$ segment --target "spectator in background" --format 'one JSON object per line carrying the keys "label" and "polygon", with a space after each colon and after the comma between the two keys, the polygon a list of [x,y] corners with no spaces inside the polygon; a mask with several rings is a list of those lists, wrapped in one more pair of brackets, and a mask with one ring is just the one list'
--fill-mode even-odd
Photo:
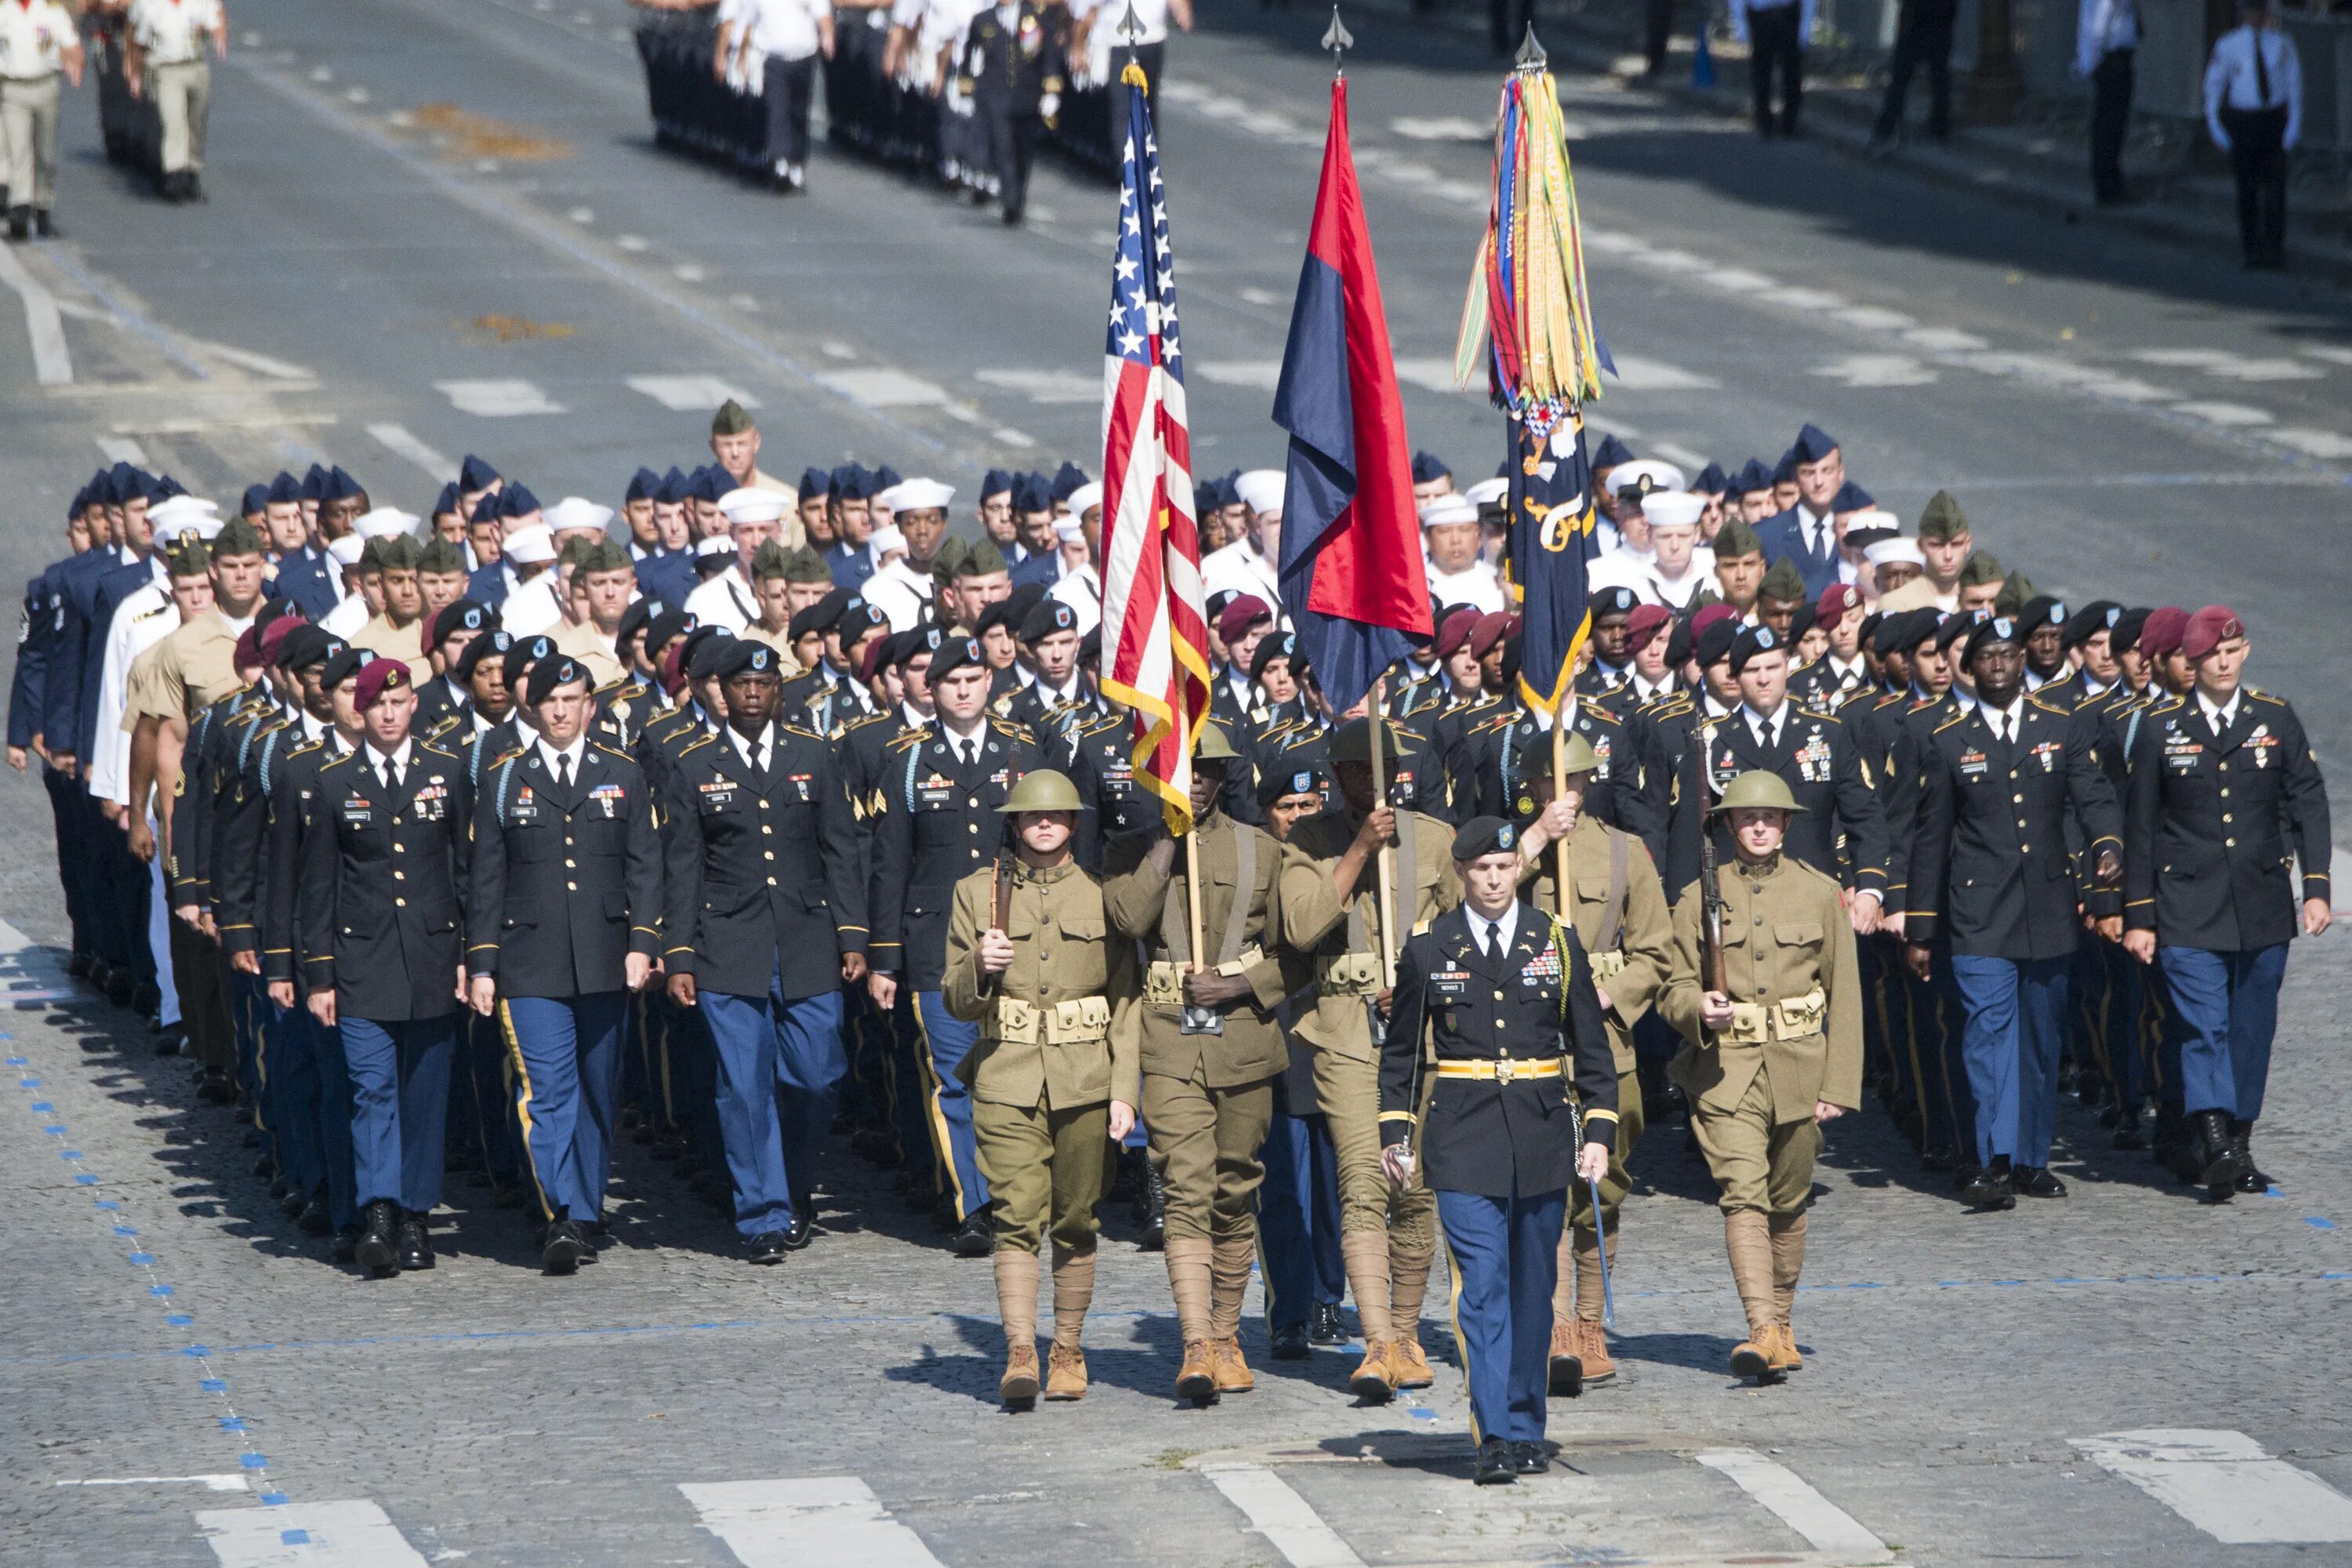
{"label": "spectator in background", "polygon": [[2234,178],[2244,267],[2250,269],[2278,269],[2284,267],[2287,157],[2299,141],[2303,98],[2298,52],[2266,0],[2240,0],[2241,26],[2217,40],[2204,78],[2206,121],[2213,142],[2230,156]]}
{"label": "spectator in background", "polygon": [[[1868,154],[1880,158],[1894,151],[1904,138],[1907,93],[1914,72],[1924,66],[1928,77],[1929,104],[1927,127],[1929,138],[1939,143],[1948,141],[1950,127],[1950,58],[1958,0],[1905,0],[1900,10],[1887,87],[1867,148]],[[2084,0],[2085,7],[2104,3],[2129,12],[2132,0]]]}
{"label": "spectator in background", "polygon": [[2119,205],[2128,199],[2119,163],[2128,124],[2134,85],[2134,58],[2139,37],[2136,0],[2081,0],[2074,70],[2090,82],[2093,89],[2093,113],[2089,142],[2091,174],[2095,198],[2100,205]]}
{"label": "spectator in background", "polygon": [[[1754,119],[1759,137],[1769,141],[1776,133],[1784,139],[1796,135],[1802,95],[1803,46],[1812,28],[1816,0],[1731,0],[1730,14],[1735,37],[1750,47],[1749,71]],[[1774,116],[1772,84],[1776,74],[1780,82],[1778,116]]]}

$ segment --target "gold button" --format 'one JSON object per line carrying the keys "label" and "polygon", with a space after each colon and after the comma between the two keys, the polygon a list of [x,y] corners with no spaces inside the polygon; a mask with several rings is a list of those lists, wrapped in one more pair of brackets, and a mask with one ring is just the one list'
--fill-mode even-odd
{"label": "gold button", "polygon": [[771,876],[766,879],[767,885],[772,887],[777,885],[775,877]]}
{"label": "gold button", "polygon": [[2021,844],[2020,848],[2020,853],[2022,854],[2030,852],[2030,845]]}
{"label": "gold button", "polygon": [[769,809],[771,803],[765,799],[760,799],[759,804],[760,809],[764,810]]}
{"label": "gold button", "polygon": [[2234,837],[2225,838],[2225,847],[2234,847]]}
{"label": "gold button", "polygon": [[1493,993],[1494,999],[1499,1002],[1505,1000],[1505,994],[1502,990],[1497,990]]}
{"label": "gold button", "polygon": [[772,826],[763,824],[761,826],[761,831],[763,835],[772,835]]}
{"label": "gold button", "polygon": [[1503,1019],[1498,1018],[1494,1021],[1494,1026],[1499,1029],[1505,1027],[1505,1023]]}
{"label": "gold button", "polygon": [[772,861],[774,858],[773,851],[766,851],[764,854],[764,859]]}
{"label": "gold button", "polygon": [[404,880],[404,873],[396,869],[393,874],[395,880]]}
{"label": "gold button", "polygon": [[976,797],[968,797],[968,807],[973,809],[977,809],[981,804]]}
{"label": "gold button", "polygon": [[2226,825],[2233,820],[2231,813],[2223,813],[2221,819]]}
{"label": "gold button", "polygon": [[2229,789],[2225,787],[2220,790],[2220,794],[2222,798],[2228,798],[2230,795]]}
{"label": "gold button", "polygon": [[[405,847],[404,844],[395,842],[394,848],[395,853],[404,853]],[[2226,791],[2222,792],[2226,795]]]}
{"label": "gold button", "polygon": [[565,865],[568,869],[572,868],[576,868],[576,860],[572,858],[567,858],[565,861]]}
{"label": "gold button", "polygon": [[404,899],[395,898],[395,907],[404,907]]}
{"label": "gold button", "polygon": [[976,835],[978,831],[977,824],[968,824],[968,832]]}
{"label": "gold button", "polygon": [[572,882],[567,881],[567,889],[576,891],[577,886],[576,882]]}
{"label": "gold button", "polygon": [[567,847],[572,845],[574,841],[572,836],[566,836],[564,842]]}
{"label": "gold button", "polygon": [[2022,804],[2023,798],[2021,794],[2015,794],[2012,798],[2014,803]]}
{"label": "gold button", "polygon": [[1761,917],[1759,916],[1754,918],[1753,924],[1757,927],[1761,927],[1764,922]]}

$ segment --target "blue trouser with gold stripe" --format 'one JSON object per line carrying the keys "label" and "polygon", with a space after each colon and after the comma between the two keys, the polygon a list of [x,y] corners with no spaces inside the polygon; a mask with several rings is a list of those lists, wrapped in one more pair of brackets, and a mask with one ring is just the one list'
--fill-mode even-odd
{"label": "blue trouser with gold stripe", "polygon": [[2022,960],[1954,953],[1949,963],[1967,1011],[1964,1050],[1969,1082],[1976,1102],[1975,1149],[1979,1165],[2005,1156],[2018,1166],[2046,1167],[2054,1130],[2059,1056],[2064,1035],[2073,957]]}
{"label": "blue trouser with gold stripe", "polygon": [[502,1025],[516,1072],[517,1111],[523,1128],[526,1154],[546,1217],[590,1223],[600,1219],[611,1158],[618,1082],[621,1025],[627,994],[618,990],[565,998],[515,997],[499,1002]]}
{"label": "blue trouser with gold stripe", "polygon": [[1567,1194],[1564,1188],[1536,1194],[1502,1197],[1440,1190],[1434,1194],[1454,1278],[1454,1328],[1469,1388],[1474,1439],[1536,1442],[1544,1436],[1557,1253],[1565,1221]]}
{"label": "blue trouser with gold stripe", "polygon": [[1265,1173],[1256,1195],[1265,1314],[1270,1330],[1307,1324],[1316,1304],[1338,1304],[1345,1291],[1344,1264],[1339,1250],[1339,1213],[1336,1152],[1320,1114],[1297,1117],[1278,1108],[1260,1156]]}
{"label": "blue trouser with gold stripe", "polygon": [[2255,1121],[2262,1112],[2277,1016],[2277,999],[2286,961],[2287,943],[2282,942],[2249,951],[2225,952],[2175,945],[2161,947],[2162,973],[2172,1011],[2179,1021],[2179,1078],[2183,1108],[2189,1114],[2220,1109],[2240,1121]]}
{"label": "blue trouser with gold stripe", "polygon": [[457,1014],[425,1020],[377,1021],[353,1017],[341,1019],[341,1033],[352,1087],[350,1126],[357,1203],[393,1200],[413,1214],[427,1214],[439,1204],[442,1195],[450,1068],[461,1020]]}
{"label": "blue trouser with gold stripe", "polygon": [[833,1107],[847,1065],[841,1039],[841,993],[836,989],[802,999],[782,996],[780,959],[768,994],[749,996],[703,991],[698,998],[713,1043],[717,1067],[716,1109],[734,1195],[736,1228],[746,1237],[783,1230],[795,1217],[814,1220],[814,1170],[830,1127]]}
{"label": "blue trouser with gold stripe", "polygon": [[968,1219],[986,1207],[990,1190],[978,1164],[969,1089],[956,1074],[965,1056],[979,1040],[979,1025],[954,1018],[946,1009],[942,993],[929,990],[919,994],[919,1014],[929,1054],[933,1134],[955,1186],[959,1219]]}

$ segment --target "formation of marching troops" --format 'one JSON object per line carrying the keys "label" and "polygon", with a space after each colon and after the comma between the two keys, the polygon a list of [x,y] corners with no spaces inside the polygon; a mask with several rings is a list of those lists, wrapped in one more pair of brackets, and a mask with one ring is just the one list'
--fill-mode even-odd
{"label": "formation of marching troops", "polygon": [[1356,709],[1334,712],[1275,608],[1282,479],[1265,469],[1200,486],[1217,679],[1194,755],[1189,844],[1133,773],[1131,719],[1099,691],[1100,489],[1078,475],[989,475],[959,539],[950,486],[847,465],[784,484],[759,469],[760,434],[731,404],[712,423],[710,466],[631,478],[618,506],[538,498],[473,457],[422,518],[378,502],[340,468],[253,485],[233,514],[124,464],[92,476],[65,521],[70,551],[29,584],[8,721],[11,763],[37,758],[54,807],[75,975],[156,1018],[160,1048],[193,1057],[201,1097],[236,1109],[285,1214],[341,1261],[380,1277],[434,1266],[431,1219],[453,1168],[530,1215],[543,1268],[562,1276],[597,1259],[616,1144],[634,1138],[734,1224],[748,1260],[775,1265],[818,1235],[828,1139],[885,1171],[964,1256],[993,1258],[1010,1405],[1081,1397],[1101,1205],[1124,1197],[1165,1263],[1183,1341],[1177,1394],[1202,1405],[1252,1387],[1239,1326],[1255,1263],[1276,1358],[1340,1342],[1351,1296],[1365,1352],[1348,1382],[1368,1402],[1432,1381],[1421,1320],[1443,1245],[1486,1482],[1543,1468],[1543,1403],[1614,1374],[1603,1322],[1634,1146],[1648,1122],[1677,1117],[1720,1186],[1727,1252],[1748,1321],[1733,1369],[1771,1382],[1802,1365],[1790,1319],[1822,1125],[1874,1100],[1971,1208],[2063,1196],[2051,1155],[2063,1091],[2215,1201],[2265,1186],[2254,1151],[2287,942],[2328,927],[2328,807],[2309,743],[2289,703],[2244,682],[2249,630],[2230,609],[2060,603],[1975,547],[1958,503],[1939,493],[1907,536],[1847,478],[1837,442],[1810,425],[1779,463],[1691,476],[1603,443],[1590,637],[1556,710],[1522,689],[1517,621],[1492,561],[1506,498],[1416,458],[1435,630]]}
{"label": "formation of marching troops", "polygon": [[646,14],[635,33],[657,140],[733,169],[748,180],[788,195],[805,190],[815,87],[822,79],[828,137],[836,145],[999,208],[1007,224],[1021,221],[1034,151],[1049,139],[1082,164],[1115,171],[1127,110],[1118,72],[1132,53],[1155,112],[1169,27],[1191,28],[1189,0],[1135,0],[1133,27],[1122,35],[1130,0],[905,0],[833,4],[830,0],[632,0]]}

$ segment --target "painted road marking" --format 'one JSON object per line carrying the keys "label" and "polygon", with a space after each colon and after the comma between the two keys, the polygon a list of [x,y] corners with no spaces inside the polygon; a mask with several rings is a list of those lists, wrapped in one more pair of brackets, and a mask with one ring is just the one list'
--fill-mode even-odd
{"label": "painted road marking", "polygon": [[1102,379],[1063,369],[987,368],[975,372],[975,379],[983,384],[1024,395],[1033,403],[1044,405],[1067,404],[1088,405],[1100,403],[1103,394]]}
{"label": "painted road marking", "polygon": [[365,428],[370,437],[394,453],[423,469],[436,480],[446,481],[458,476],[458,465],[418,438],[398,423],[368,424]]}
{"label": "painted road marking", "polygon": [[73,383],[74,374],[57,300],[47,289],[32,276],[13,253],[0,249],[0,281],[19,296],[33,352],[37,381],[40,385],[65,385]]}
{"label": "painted road marking", "polygon": [[377,1504],[365,1499],[198,1512],[195,1519],[223,1568],[425,1568],[426,1559],[404,1538]]}
{"label": "painted road marking", "polygon": [[1717,379],[1688,371],[1663,361],[1625,354],[1614,354],[1618,384],[1628,391],[1677,391],[1718,389],[1722,384]]}
{"label": "painted road marking", "polygon": [[2263,439],[2322,459],[2336,459],[2352,458],[2352,437],[2341,433],[2298,428],[2276,428],[2259,432]]}
{"label": "painted road marking", "polygon": [[110,462],[124,462],[142,468],[148,467],[148,458],[141,444],[131,437],[118,436],[103,436],[96,438],[96,444]]}
{"label": "painted road marking", "polygon": [[458,411],[482,417],[506,417],[564,413],[568,410],[552,401],[535,383],[519,379],[481,379],[436,382],[433,384]]}
{"label": "painted road marking", "polygon": [[2268,1455],[2258,1441],[2239,1431],[2216,1429],[2147,1429],[2072,1440],[2073,1446],[2106,1469],[2133,1484],[2219,1542],[2230,1544],[2352,1542],[2352,1500],[2307,1471]]}
{"label": "painted road marking", "polygon": [[1220,1492],[1246,1516],[1252,1528],[1265,1538],[1293,1568],[1363,1568],[1362,1561],[1296,1490],[1263,1465],[1218,1463],[1199,1467]]}
{"label": "painted road marking", "polygon": [[1192,362],[1189,370],[1213,384],[1273,392],[1278,384],[1281,368],[1280,360]]}
{"label": "painted road marking", "polygon": [[949,395],[940,386],[892,368],[876,367],[822,373],[814,379],[829,390],[862,406],[871,409],[937,405],[948,403]]}
{"label": "painted road marking", "polygon": [[2176,412],[2215,425],[2235,427],[2273,423],[2273,416],[2267,411],[2243,405],[2219,401],[2180,402],[2173,405]]}
{"label": "painted road marking", "polygon": [[146,1485],[175,1485],[202,1484],[208,1490],[217,1492],[241,1492],[249,1490],[247,1478],[240,1473],[164,1477],[144,1477],[63,1479],[53,1482],[56,1487],[108,1487]]}
{"label": "painted road marking", "polygon": [[1837,1554],[1843,1561],[1874,1563],[1888,1559],[1889,1550],[1875,1535],[1785,1467],[1749,1447],[1700,1451],[1694,1456],[1698,1463],[1725,1474],[1820,1552]]}
{"label": "painted road marking", "polygon": [[1864,353],[1846,356],[1812,369],[1809,374],[1857,388],[1883,388],[1930,384],[1939,381],[1939,374],[1918,359],[1905,354]]}
{"label": "painted road marking", "polygon": [[629,376],[626,385],[673,411],[711,412],[731,399],[749,411],[761,406],[758,399],[719,377],[708,374]]}
{"label": "painted road marking", "polygon": [[709,1483],[681,1483],[678,1489],[698,1510],[702,1527],[719,1539],[744,1568],[794,1568],[815,1563],[854,1564],[857,1568],[942,1568],[938,1560],[913,1530],[896,1521],[862,1479],[851,1476]]}

